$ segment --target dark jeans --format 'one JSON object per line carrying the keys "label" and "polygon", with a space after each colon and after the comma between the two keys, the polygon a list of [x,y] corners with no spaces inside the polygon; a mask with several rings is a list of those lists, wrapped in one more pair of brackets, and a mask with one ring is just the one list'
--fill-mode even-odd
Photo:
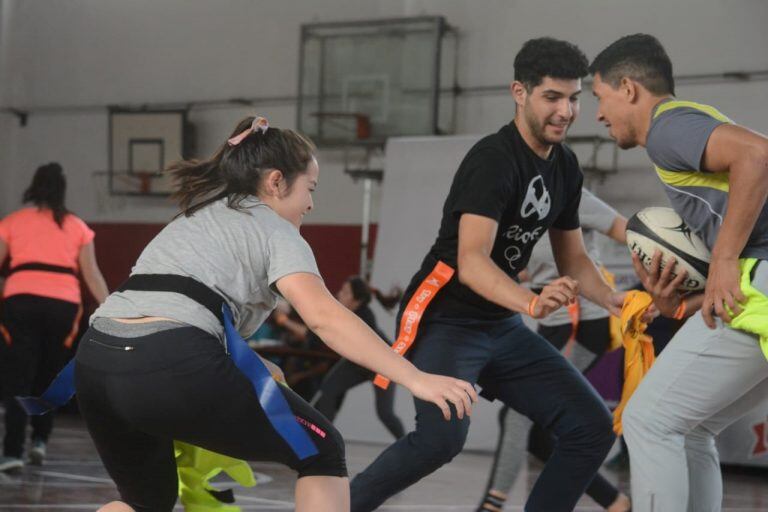
{"label": "dark jeans", "polygon": [[[70,302],[32,295],[14,295],[4,300],[3,322],[10,340],[0,341],[0,370],[5,408],[5,425],[4,452],[6,456],[21,458],[28,417],[14,397],[19,396],[36,396],[42,394],[67,361],[68,349],[63,345],[73,329],[79,305]],[[31,417],[32,439],[46,441],[52,432],[54,415],[54,413]]]}
{"label": "dark jeans", "polygon": [[[342,404],[348,390],[362,383],[372,381],[374,373],[343,358],[333,366],[324,379],[312,405],[328,419],[333,422]],[[397,439],[405,435],[404,428],[401,421],[394,412],[395,385],[391,385],[385,390],[374,386],[376,411],[378,417],[390,433]]]}
{"label": "dark jeans", "polygon": [[[525,508],[527,512],[550,512],[571,511],[596,473],[615,439],[610,413],[584,377],[547,341],[526,327],[518,315],[508,319],[492,321],[440,317],[436,315],[421,327],[412,356],[413,363],[423,371],[457,377],[482,386],[484,395],[498,398],[509,406],[555,433],[559,441],[532,490]],[[351,485],[352,512],[372,511],[386,500],[447,463],[460,452],[465,442],[470,422],[469,418],[444,420],[438,406],[416,399],[416,430],[387,448],[370,466],[354,478]]]}
{"label": "dark jeans", "polygon": [[[577,337],[577,342],[586,348],[595,355],[594,361],[581,372],[586,374],[605,352],[609,346],[610,338],[609,318],[598,319],[581,321],[578,326]],[[535,423],[530,430],[528,450],[540,460],[545,462],[550,456],[557,442],[552,433]],[[586,490],[586,494],[604,508],[608,508],[617,499],[619,490],[598,472]],[[539,333],[561,352],[570,338],[572,326],[569,324],[554,326],[540,326]]]}
{"label": "dark jeans", "polygon": [[83,335],[76,357],[75,380],[78,402],[87,426],[106,469],[117,485],[122,499],[139,512],[159,512],[172,510],[179,494],[173,440],[177,440],[240,459],[281,462],[298,471],[299,476],[346,476],[343,440],[337,430],[321,415],[285,386],[278,386],[290,408],[319,450],[317,455],[300,460],[273,427],[262,408],[252,384],[236,366],[216,338],[195,327],[184,327],[133,338],[124,338],[108,335],[91,328]]}

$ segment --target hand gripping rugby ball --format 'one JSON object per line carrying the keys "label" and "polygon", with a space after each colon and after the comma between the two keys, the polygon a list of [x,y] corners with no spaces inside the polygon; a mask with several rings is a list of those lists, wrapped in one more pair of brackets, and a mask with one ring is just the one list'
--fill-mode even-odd
{"label": "hand gripping rugby ball", "polygon": [[650,269],[652,257],[656,249],[662,252],[661,269],[673,257],[677,260],[676,269],[686,269],[687,277],[679,288],[688,291],[703,290],[705,286],[710,258],[710,251],[699,237],[693,232],[673,209],[662,207],[649,207],[640,211],[629,219],[626,232],[627,244],[630,250],[638,256],[646,269]]}

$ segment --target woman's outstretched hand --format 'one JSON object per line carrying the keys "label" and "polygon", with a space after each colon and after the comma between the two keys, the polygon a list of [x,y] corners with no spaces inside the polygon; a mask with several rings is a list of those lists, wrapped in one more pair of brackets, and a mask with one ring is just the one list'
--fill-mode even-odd
{"label": "woman's outstretched hand", "polygon": [[453,404],[456,409],[458,418],[463,418],[465,414],[471,415],[471,404],[479,399],[473,386],[469,383],[460,379],[427,373],[419,371],[411,383],[405,385],[413,395],[422,400],[434,403],[441,409],[446,420],[450,420],[451,414],[449,403]]}

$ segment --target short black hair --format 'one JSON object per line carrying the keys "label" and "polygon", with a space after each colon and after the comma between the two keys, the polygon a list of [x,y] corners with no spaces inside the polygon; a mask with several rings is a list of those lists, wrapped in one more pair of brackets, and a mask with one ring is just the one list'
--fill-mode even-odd
{"label": "short black hair", "polygon": [[603,50],[594,60],[588,69],[592,75],[599,73],[603,81],[616,88],[624,76],[639,83],[652,94],[659,96],[670,94],[674,96],[674,81],[671,61],[664,48],[654,36],[646,34],[635,34],[625,36],[616,41]]}
{"label": "short black hair", "polygon": [[528,91],[539,85],[546,76],[557,79],[576,79],[585,77],[588,73],[588,60],[583,52],[574,44],[549,37],[542,37],[526,41],[514,59],[514,79],[524,84]]}

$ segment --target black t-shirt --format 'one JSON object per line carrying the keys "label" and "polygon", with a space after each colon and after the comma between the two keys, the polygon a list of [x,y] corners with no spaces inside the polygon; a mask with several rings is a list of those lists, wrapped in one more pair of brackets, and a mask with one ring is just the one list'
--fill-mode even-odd
{"label": "black t-shirt", "polygon": [[[513,279],[527,264],[534,245],[550,226],[569,231],[579,227],[578,212],[583,176],[576,156],[566,145],[556,144],[547,159],[542,159],[528,147],[513,121],[497,132],[482,139],[469,152],[460,165],[443,208],[443,215],[438,237],[406,290],[401,308],[405,307],[413,292],[431,271],[439,259],[457,270],[458,231],[461,214],[468,213],[490,218],[498,221],[498,230],[491,253],[491,259]],[[431,315],[437,312],[453,316],[483,319],[495,319],[510,316],[512,312],[485,299],[458,281],[457,273],[432,301],[427,312]]]}

